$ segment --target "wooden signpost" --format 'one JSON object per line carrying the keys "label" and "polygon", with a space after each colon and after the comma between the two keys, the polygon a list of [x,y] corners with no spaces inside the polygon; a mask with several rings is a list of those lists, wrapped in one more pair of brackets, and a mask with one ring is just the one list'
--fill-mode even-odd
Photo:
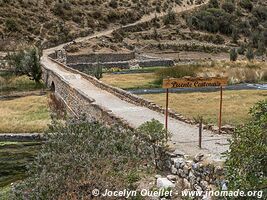
{"label": "wooden signpost", "polygon": [[220,100],[219,119],[219,132],[221,132],[221,128],[222,122],[221,124],[222,118],[222,103],[223,97],[222,99],[223,91],[223,86],[227,85],[228,79],[227,77],[221,77],[223,78],[218,77],[206,78],[195,78],[189,77],[191,78],[182,78],[178,79],[176,78],[172,78],[164,79],[163,82],[163,86],[166,90],[166,102],[165,121],[165,127],[167,131],[168,129],[168,111],[169,93],[169,89],[174,88],[191,88],[210,87],[220,87]]}

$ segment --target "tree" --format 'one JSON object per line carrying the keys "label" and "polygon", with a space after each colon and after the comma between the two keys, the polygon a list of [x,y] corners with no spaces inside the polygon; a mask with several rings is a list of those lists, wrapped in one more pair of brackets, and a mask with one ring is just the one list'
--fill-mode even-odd
{"label": "tree", "polygon": [[21,50],[17,53],[16,53],[9,55],[9,61],[11,66],[15,67],[15,73],[18,75],[26,75],[31,78],[30,79],[36,81],[34,82],[38,83],[40,82],[42,73],[40,61],[40,55],[38,50],[34,47],[35,48],[30,48],[25,50]]}
{"label": "tree", "polygon": [[237,128],[234,133],[230,142],[230,146],[229,150],[226,154],[226,160],[225,164],[227,173],[226,172],[227,177],[226,177],[229,182],[229,190],[234,190],[238,189],[246,191],[251,190],[249,191],[255,190],[259,191],[266,187],[267,181],[267,153],[266,155],[267,149],[267,99],[256,104],[250,111],[251,116],[252,120],[243,126]]}
{"label": "tree", "polygon": [[237,52],[235,48],[234,48],[230,50],[230,61],[236,61],[238,57],[238,56]]}
{"label": "tree", "polygon": [[247,50],[246,55],[247,59],[250,61],[254,59],[254,52],[252,48],[250,46]]}
{"label": "tree", "polygon": [[253,7],[253,5],[250,0],[241,0],[240,2],[240,6],[243,8],[248,10],[251,11]]}

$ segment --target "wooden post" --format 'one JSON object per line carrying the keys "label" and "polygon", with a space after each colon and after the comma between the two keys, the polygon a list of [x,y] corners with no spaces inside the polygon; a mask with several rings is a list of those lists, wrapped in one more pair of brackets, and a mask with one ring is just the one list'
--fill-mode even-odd
{"label": "wooden post", "polygon": [[168,109],[169,105],[168,107],[169,101],[169,90],[167,87],[166,92],[166,103],[165,118],[165,127],[167,133],[168,131]]}
{"label": "wooden post", "polygon": [[223,94],[223,88],[224,87],[220,86],[220,104],[219,119],[219,126],[218,124],[219,128],[219,133],[221,133],[222,119],[222,108]]}
{"label": "wooden post", "polygon": [[199,123],[199,148],[202,148],[202,129],[203,119],[201,116]]}

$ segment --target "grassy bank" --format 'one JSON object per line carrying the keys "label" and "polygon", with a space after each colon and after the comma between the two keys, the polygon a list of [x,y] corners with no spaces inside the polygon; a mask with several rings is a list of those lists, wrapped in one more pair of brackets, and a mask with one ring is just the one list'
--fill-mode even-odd
{"label": "grassy bank", "polygon": [[[218,115],[219,109],[219,99],[220,97],[219,92],[201,93],[196,93],[170,94],[169,101],[170,108],[178,112],[191,119],[196,118],[199,116],[203,116],[204,120],[209,123],[217,124]],[[267,91],[249,90],[243,90],[239,91],[224,91],[223,98],[223,124],[237,125],[246,122],[249,118],[248,116],[249,108],[253,106],[257,102],[267,98]],[[148,95],[141,95],[141,96],[158,104],[165,107],[165,94],[150,94]]]}
{"label": "grassy bank", "polygon": [[41,132],[45,131],[50,120],[50,116],[47,101],[47,96],[30,96],[12,99],[4,99],[0,100],[0,111],[1,115],[0,122],[0,133],[26,133]]}

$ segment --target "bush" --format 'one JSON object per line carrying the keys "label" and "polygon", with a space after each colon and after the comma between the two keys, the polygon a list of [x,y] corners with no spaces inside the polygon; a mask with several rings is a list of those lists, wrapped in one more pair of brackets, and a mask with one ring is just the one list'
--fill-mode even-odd
{"label": "bush", "polygon": [[103,192],[107,189],[114,191],[122,190],[128,188],[136,189],[134,182],[139,179],[140,175],[139,170],[143,173],[152,165],[151,160],[152,150],[147,143],[139,139],[134,132],[116,127],[108,128],[96,122],[88,122],[82,119],[78,120],[72,120],[65,123],[53,122],[47,135],[47,140],[34,162],[29,168],[29,178],[22,183],[17,185],[14,192],[17,199],[75,199],[92,199],[91,191],[96,188]]}
{"label": "bush", "polygon": [[241,127],[238,127],[235,131],[230,142],[230,149],[226,155],[227,160],[226,160],[225,164],[227,171],[227,178],[229,182],[229,190],[235,190],[237,189],[247,191],[257,190],[257,191],[261,190],[266,187],[267,181],[267,153],[266,155],[267,149],[267,99],[256,104],[250,111],[252,118],[250,122]]}
{"label": "bush", "polygon": [[19,31],[19,27],[18,23],[13,19],[10,18],[6,19],[5,23],[5,27],[7,31],[15,32]]}
{"label": "bush", "polygon": [[192,77],[196,76],[196,72],[197,66],[187,65],[178,65],[178,66],[166,68],[160,69],[157,71],[156,72],[157,79],[156,84],[162,84],[163,80],[164,79],[168,77],[177,78],[182,78],[186,76],[188,76]]}
{"label": "bush", "polygon": [[246,56],[249,61],[253,60],[254,58],[254,52],[252,48],[248,48],[247,53],[246,51]]}
{"label": "bush", "polygon": [[230,61],[236,61],[238,57],[238,56],[237,52],[235,48],[234,48],[230,50]]}
{"label": "bush", "polygon": [[233,13],[235,10],[235,5],[231,2],[226,2],[222,4],[222,9],[229,13]]}
{"label": "bush", "polygon": [[117,0],[112,0],[109,2],[109,6],[115,9],[118,7],[118,4]]}
{"label": "bush", "polygon": [[251,11],[253,7],[253,5],[250,0],[241,0],[240,2],[240,6],[243,8],[248,10]]}

